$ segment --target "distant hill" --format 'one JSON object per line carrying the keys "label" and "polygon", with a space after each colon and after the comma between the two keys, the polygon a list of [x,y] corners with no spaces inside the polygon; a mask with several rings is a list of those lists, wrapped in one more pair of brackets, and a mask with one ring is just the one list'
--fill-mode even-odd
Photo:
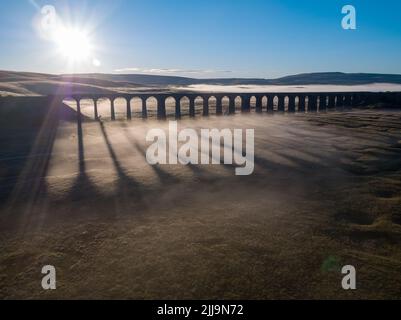
{"label": "distant hill", "polygon": [[350,73],[330,72],[325,73],[310,73],[294,75],[288,76],[273,80],[267,80],[272,82],[270,84],[285,85],[307,85],[311,84],[338,85],[359,85],[377,83],[384,83],[401,84],[401,75],[393,74],[381,74],[359,73]]}
{"label": "distant hill", "polygon": [[401,84],[401,75],[391,74],[346,73],[333,72],[328,72],[324,73],[308,73],[288,76],[275,79],[247,78],[222,78],[200,79],[183,77],[167,76],[132,74],[81,74],[80,76],[88,78],[93,78],[107,80],[157,86],[207,84],[234,85],[312,85],[316,85],[320,84],[329,85],[352,85],[378,83],[388,83]]}
{"label": "distant hill", "polygon": [[19,96],[30,95],[44,95],[60,93],[66,94],[79,93],[103,93],[126,92],[136,90],[145,89],[143,85],[130,82],[118,81],[111,80],[106,77],[99,77],[80,75],[56,75],[35,73],[0,71],[0,95],[15,95]]}
{"label": "distant hill", "polygon": [[125,92],[147,90],[164,90],[176,86],[184,86],[200,84],[237,85],[356,85],[362,85],[376,83],[384,83],[401,84],[401,75],[391,74],[344,73],[334,72],[298,74],[275,79],[241,78],[201,79],[183,77],[135,74],[95,74],[56,75],[25,72],[0,71],[0,95],[44,95],[58,93],[102,93]]}

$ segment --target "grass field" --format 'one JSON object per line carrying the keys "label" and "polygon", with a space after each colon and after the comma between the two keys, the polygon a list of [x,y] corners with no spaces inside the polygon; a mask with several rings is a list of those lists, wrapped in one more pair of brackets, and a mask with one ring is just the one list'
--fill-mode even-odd
{"label": "grass field", "polygon": [[[146,148],[145,136],[148,129],[156,127],[166,128],[169,123],[153,119],[109,122],[84,121],[81,128],[74,122],[46,123],[36,132],[27,129],[1,136],[3,151],[0,174],[2,198],[0,209],[0,298],[113,298],[251,299],[290,298],[303,299],[326,298],[401,298],[401,112],[381,110],[356,110],[347,112],[281,115],[253,114],[180,120],[179,128],[255,128],[255,173],[245,177],[234,176],[234,167],[222,165],[208,166],[148,165],[145,158]],[[49,292],[41,290],[41,267],[46,264],[55,265],[57,272],[57,290]],[[352,264],[357,268],[357,291],[344,291],[341,287],[341,265]]]}

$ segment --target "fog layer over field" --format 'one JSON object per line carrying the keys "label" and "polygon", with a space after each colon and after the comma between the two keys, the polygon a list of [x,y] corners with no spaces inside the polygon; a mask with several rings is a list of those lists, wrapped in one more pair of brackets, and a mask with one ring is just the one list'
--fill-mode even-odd
{"label": "fog layer over field", "polygon": [[392,91],[394,92],[401,91],[401,84],[381,83],[372,83],[374,84],[362,85],[299,85],[295,86],[281,85],[215,85],[201,84],[177,87],[174,89],[181,90],[188,90],[204,92],[270,92],[381,92]]}
{"label": "fog layer over field", "polygon": [[[255,170],[252,176],[236,177],[232,165],[148,165],[145,156],[148,144],[145,140],[146,133],[153,128],[167,129],[169,123],[155,119],[124,121],[84,121],[81,126],[74,122],[50,123],[52,130],[41,129],[25,156],[23,146],[30,143],[28,129],[3,134],[5,155],[1,160],[2,191],[10,195],[0,204],[0,298],[183,298],[218,299],[310,298],[395,298],[401,291],[401,133],[401,112],[363,110],[350,112],[334,112],[307,114],[255,114],[187,119],[179,121],[179,128],[233,128],[255,129]],[[48,263],[57,267],[58,289],[51,292],[40,290],[40,269]],[[341,288],[341,265],[353,264],[357,269],[357,291],[346,291]],[[21,166],[20,175],[11,175],[15,166]]]}

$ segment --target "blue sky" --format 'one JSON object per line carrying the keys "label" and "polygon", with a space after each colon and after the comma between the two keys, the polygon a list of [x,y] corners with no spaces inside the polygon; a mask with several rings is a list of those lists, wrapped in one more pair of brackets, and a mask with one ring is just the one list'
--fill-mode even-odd
{"label": "blue sky", "polygon": [[[401,0],[351,0],[347,1],[329,0],[130,0],[57,0],[0,0],[0,69],[54,73],[79,72],[149,73],[198,77],[262,77],[269,78],[298,73],[334,71],[353,72],[401,73],[401,21],[399,17],[401,10]],[[72,65],[67,63],[66,58],[57,52],[55,43],[41,37],[38,27],[41,16],[40,9],[45,5],[53,5],[62,21],[88,32],[92,48],[89,59]],[[344,30],[341,26],[342,15],[341,9],[346,3],[356,7],[357,30]],[[95,59],[101,63],[92,64]]]}

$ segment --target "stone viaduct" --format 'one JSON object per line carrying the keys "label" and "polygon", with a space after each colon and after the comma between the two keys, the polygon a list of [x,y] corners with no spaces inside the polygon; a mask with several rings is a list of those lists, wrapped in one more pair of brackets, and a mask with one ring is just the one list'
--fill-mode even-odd
{"label": "stone viaduct", "polygon": [[[236,101],[240,100],[240,108],[241,112],[248,112],[252,109],[259,113],[266,112],[313,112],[339,108],[363,106],[379,103],[396,105],[401,107],[401,92],[383,92],[379,93],[369,92],[317,92],[265,93],[219,93],[171,92],[167,93],[94,94],[53,95],[48,98],[63,100],[67,99],[76,101],[79,118],[81,115],[81,100],[93,100],[93,114],[95,119],[98,119],[98,100],[107,98],[110,102],[110,109],[111,120],[115,120],[116,116],[114,103],[116,99],[122,98],[126,100],[126,119],[132,119],[131,100],[137,97],[141,102],[141,111],[143,119],[148,117],[149,99],[152,98],[157,101],[157,116],[160,120],[166,118],[166,99],[174,99],[175,103],[175,117],[180,118],[182,114],[182,104],[181,102],[184,98],[189,104],[189,108],[188,112],[190,117],[195,117],[195,100],[202,103],[202,112],[203,116],[211,115],[210,100],[215,98],[215,108],[212,109],[216,115],[220,115],[224,113],[233,114],[236,112]],[[223,100],[229,103],[227,110],[223,113]]]}

